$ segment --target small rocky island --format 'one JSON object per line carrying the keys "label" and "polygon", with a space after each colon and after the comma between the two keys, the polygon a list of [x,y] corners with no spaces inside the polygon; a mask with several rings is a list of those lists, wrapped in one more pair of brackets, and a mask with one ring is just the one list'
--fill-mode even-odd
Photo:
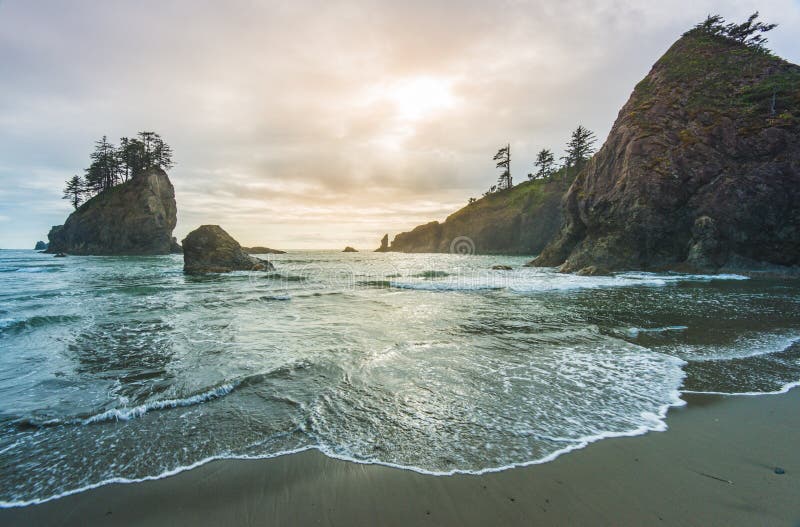
{"label": "small rocky island", "polygon": [[356,249],[350,246],[346,246],[342,252],[349,253],[359,252]]}
{"label": "small rocky island", "polygon": [[103,191],[82,204],[67,219],[63,226],[54,226],[48,235],[49,243],[48,252],[55,253],[61,252],[76,255],[149,255],[168,254],[173,251],[172,232],[176,224],[176,205],[174,189],[165,171],[157,166],[137,174],[128,181]]}
{"label": "small rocky island", "polygon": [[225,273],[238,270],[251,271],[271,271],[275,268],[270,262],[251,256],[245,252],[237,241],[218,225],[203,225],[188,234],[182,242],[184,261],[184,271],[191,274],[202,273]]}
{"label": "small rocky island", "polygon": [[251,247],[242,247],[242,250],[250,254],[284,254],[287,252],[285,251],[270,248],[263,246],[253,246]]}

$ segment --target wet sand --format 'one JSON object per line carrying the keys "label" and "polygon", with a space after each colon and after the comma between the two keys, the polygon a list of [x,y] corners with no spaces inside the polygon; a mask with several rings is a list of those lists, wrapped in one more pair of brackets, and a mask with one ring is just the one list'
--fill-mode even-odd
{"label": "wet sand", "polygon": [[[386,467],[337,461],[313,451],[267,460],[219,460],[169,478],[134,484],[115,484],[34,506],[0,510],[0,525],[154,525],[187,526],[210,525],[398,525],[769,525],[800,526],[800,389],[787,394],[753,397],[685,396],[689,406],[670,410],[667,432],[629,438],[606,439],[545,464],[477,476],[434,477]],[[786,471],[776,475],[776,466]]]}

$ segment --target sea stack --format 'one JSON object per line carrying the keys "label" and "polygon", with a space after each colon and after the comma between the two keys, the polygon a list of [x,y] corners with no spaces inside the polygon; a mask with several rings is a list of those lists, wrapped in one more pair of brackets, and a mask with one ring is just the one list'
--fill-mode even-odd
{"label": "sea stack", "polygon": [[379,248],[374,251],[376,252],[388,252],[389,250],[389,236],[387,232],[381,240],[381,243]]}
{"label": "sea stack", "polygon": [[238,270],[253,271],[271,271],[275,268],[270,262],[256,258],[245,253],[239,243],[218,225],[203,225],[188,234],[182,242],[184,261],[184,271],[188,273],[224,273]]}
{"label": "sea stack", "polygon": [[350,246],[346,246],[342,252],[350,253],[351,252],[358,252],[356,249]]}
{"label": "sea stack", "polygon": [[34,250],[39,251],[43,251],[47,250],[48,246],[48,244],[43,241],[37,241],[35,245]]}
{"label": "sea stack", "polygon": [[598,269],[606,271],[633,269],[696,271],[706,272],[784,269],[800,264],[800,68],[767,52],[696,28],[677,41],[637,86],[620,113],[604,145],[581,172],[564,198],[565,220],[559,235],[532,264],[539,266],[560,266],[564,272]]}
{"label": "sea stack", "polygon": [[87,201],[68,217],[64,225],[53,227],[48,235],[49,241],[48,252],[81,255],[148,255],[169,254],[173,248],[172,241],[172,232],[176,224],[176,205],[174,189],[166,173],[161,168],[151,168],[136,175],[130,180],[100,193]]}

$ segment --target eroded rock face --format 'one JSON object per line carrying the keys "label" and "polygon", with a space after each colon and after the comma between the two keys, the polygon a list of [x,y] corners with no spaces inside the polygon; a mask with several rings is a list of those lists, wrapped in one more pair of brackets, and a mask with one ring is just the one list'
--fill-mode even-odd
{"label": "eroded rock face", "polygon": [[275,268],[270,262],[256,258],[245,253],[239,243],[220,227],[216,225],[203,225],[188,234],[182,242],[184,261],[184,271],[188,273],[223,273],[238,270],[251,271],[271,271]]}
{"label": "eroded rock face", "polygon": [[601,270],[660,269],[716,271],[739,266],[795,266],[800,264],[800,67],[726,39],[692,31],[675,43],[637,87],[621,111],[604,145],[582,171],[564,198],[565,222],[558,236],[532,264],[542,266],[562,266],[562,270],[572,272],[593,267]]}
{"label": "eroded rock face", "polygon": [[176,204],[173,186],[163,170],[155,168],[144,172],[124,183],[103,192],[86,202],[68,217],[64,225],[53,227],[48,235],[49,241],[48,252],[82,255],[146,255],[169,254],[172,248],[172,232],[176,224]]}

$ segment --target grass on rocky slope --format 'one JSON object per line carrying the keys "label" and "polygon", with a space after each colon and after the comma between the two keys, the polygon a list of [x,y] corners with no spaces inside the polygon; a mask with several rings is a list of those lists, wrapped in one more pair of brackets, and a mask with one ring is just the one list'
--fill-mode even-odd
{"label": "grass on rocky slope", "polygon": [[515,215],[524,210],[530,210],[540,205],[547,199],[556,194],[560,197],[564,193],[571,183],[577,170],[572,169],[570,176],[564,179],[564,173],[562,168],[549,178],[523,182],[518,184],[511,189],[496,192],[483,197],[448,216],[446,221],[450,222],[490,215]]}
{"label": "grass on rocky slope", "polygon": [[[635,104],[629,117],[644,117],[644,113],[657,103],[687,110],[692,114],[709,112],[720,115],[733,114],[746,118],[750,127],[797,125],[800,115],[800,68],[764,51],[755,49],[725,37],[710,35],[699,30],[692,30],[671,47],[654,67],[657,77],[648,76],[635,87],[634,94]],[[656,79],[667,84],[668,88],[655,85]],[[772,113],[773,94],[775,98],[775,114]]]}

